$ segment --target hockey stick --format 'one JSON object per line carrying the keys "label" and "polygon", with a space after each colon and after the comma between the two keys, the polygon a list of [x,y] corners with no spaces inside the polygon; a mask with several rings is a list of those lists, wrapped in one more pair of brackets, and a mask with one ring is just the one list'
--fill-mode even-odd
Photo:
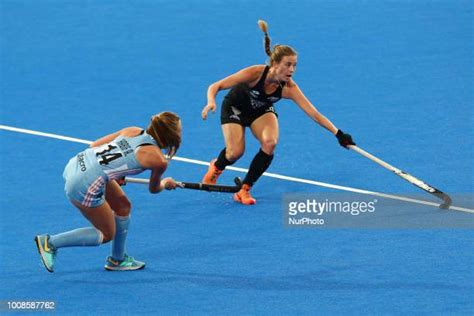
{"label": "hockey stick", "polygon": [[394,167],[369,153],[354,145],[348,145],[348,148],[355,151],[360,154],[382,166],[387,169],[409,182],[423,190],[433,195],[442,200],[445,203],[440,204],[439,208],[443,209],[447,209],[451,206],[452,202],[451,198],[445,193],[429,185],[417,178],[399,169]]}
{"label": "hockey stick", "polygon": [[[234,186],[222,185],[215,185],[199,183],[183,182],[177,182],[178,187],[185,189],[190,189],[206,191],[215,192],[234,193],[240,190],[242,186],[242,180],[237,176],[234,180],[235,184]],[[126,183],[130,183],[149,184],[149,180],[147,179],[134,178],[126,177],[125,180]]]}

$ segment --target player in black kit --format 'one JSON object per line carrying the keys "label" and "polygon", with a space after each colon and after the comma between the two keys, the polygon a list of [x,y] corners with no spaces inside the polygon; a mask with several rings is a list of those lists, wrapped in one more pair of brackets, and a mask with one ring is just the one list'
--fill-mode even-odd
{"label": "player in black kit", "polygon": [[240,71],[210,85],[207,92],[207,104],[202,111],[202,119],[206,119],[209,111],[216,112],[215,98],[218,91],[231,88],[230,92],[226,95],[222,104],[221,117],[221,123],[226,147],[222,150],[217,159],[211,161],[209,169],[201,182],[214,185],[225,167],[234,163],[243,155],[245,148],[245,127],[250,127],[253,134],[261,144],[261,148],[252,161],[241,190],[233,196],[234,200],[246,205],[256,204],[256,200],[251,196],[249,190],[270,165],[278,139],[279,131],[277,116],[274,107],[274,103],[283,98],[292,100],[313,120],[336,136],[341,146],[354,145],[352,137],[334,126],[326,117],[319,113],[292,79],[297,63],[297,52],[289,46],[283,45],[276,45],[271,49],[267,23],[259,19],[258,23],[265,36],[265,51],[269,58],[269,65],[256,65],[245,68]]}

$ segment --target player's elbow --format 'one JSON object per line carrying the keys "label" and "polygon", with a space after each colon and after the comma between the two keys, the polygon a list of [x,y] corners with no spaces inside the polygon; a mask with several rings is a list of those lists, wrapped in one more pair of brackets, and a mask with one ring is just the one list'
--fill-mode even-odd
{"label": "player's elbow", "polygon": [[159,193],[163,190],[163,186],[161,184],[161,180],[156,181],[151,180],[149,186],[149,191],[151,194],[155,194]]}
{"label": "player's elbow", "polygon": [[155,187],[151,187],[150,185],[149,190],[149,192],[152,194],[156,194],[161,192],[162,191],[160,187],[161,186]]}
{"label": "player's elbow", "polygon": [[218,81],[213,83],[209,86],[208,90],[214,92],[212,93],[216,93],[223,89],[223,88],[220,81]]}

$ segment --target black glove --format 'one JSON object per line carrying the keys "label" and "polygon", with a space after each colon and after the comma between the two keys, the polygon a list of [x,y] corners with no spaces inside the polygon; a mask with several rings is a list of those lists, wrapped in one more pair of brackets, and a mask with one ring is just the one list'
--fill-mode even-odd
{"label": "black glove", "polygon": [[347,145],[355,145],[355,144],[352,139],[351,135],[345,133],[341,130],[340,129],[337,131],[336,138],[337,138],[340,145],[347,149],[348,149]]}

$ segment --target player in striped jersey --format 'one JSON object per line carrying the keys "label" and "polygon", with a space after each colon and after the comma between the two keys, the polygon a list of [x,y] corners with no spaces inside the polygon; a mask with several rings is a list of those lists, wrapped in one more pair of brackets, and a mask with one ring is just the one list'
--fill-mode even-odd
{"label": "player in striped jersey", "polygon": [[[87,227],[53,235],[46,234],[36,236],[35,241],[43,263],[49,272],[53,272],[55,258],[59,248],[78,246],[95,246],[112,241],[112,254],[106,259],[105,269],[110,270],[136,270],[144,268],[145,264],[126,254],[125,249],[125,244],[130,218],[131,204],[118,182],[126,176],[138,174],[146,170],[151,170],[149,189],[150,193],[159,193],[164,189],[171,190],[175,189],[177,184],[172,178],[161,179],[170,159],[176,154],[181,142],[181,122],[178,116],[171,112],[163,112],[152,117],[150,124],[146,130],[136,127],[128,127],[99,139],[92,143],[89,148],[78,154],[69,161],[63,173],[66,194],[69,199],[91,223],[94,227]],[[161,150],[166,150],[165,155]]]}

